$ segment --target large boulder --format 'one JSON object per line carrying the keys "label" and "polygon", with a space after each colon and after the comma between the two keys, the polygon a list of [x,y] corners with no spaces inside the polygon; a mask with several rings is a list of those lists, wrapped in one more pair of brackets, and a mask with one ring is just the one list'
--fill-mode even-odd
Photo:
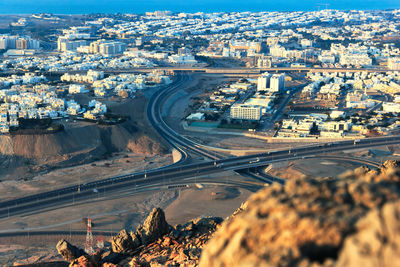
{"label": "large boulder", "polygon": [[135,248],[131,235],[127,233],[128,232],[124,229],[117,234],[117,235],[112,237],[111,241],[112,247],[113,252],[119,253],[123,253],[127,251]]}
{"label": "large boulder", "polygon": [[84,255],[86,255],[85,251],[71,244],[67,241],[63,239],[61,240],[60,240],[56,246],[58,253],[62,256],[64,260],[68,262],[72,262],[76,259]]}
{"label": "large boulder", "polygon": [[[372,209],[380,209],[383,205],[399,199],[400,187],[398,169],[388,169],[384,169],[373,172],[366,170],[353,173],[341,178],[314,179],[304,178],[288,180],[284,187],[276,184],[262,190],[251,196],[245,209],[231,219],[224,222],[215,235],[204,248],[200,261],[200,267],[211,266],[329,266],[335,265],[343,245],[355,230],[361,231],[363,227],[357,228],[356,223]],[[399,228],[400,213],[392,210],[390,218],[383,223],[378,217],[372,226],[370,236],[374,232],[381,238],[379,227],[388,231],[395,231],[382,226],[392,222],[392,229]],[[350,260],[353,249],[362,243],[355,240],[347,246],[351,248],[349,253],[344,255],[343,266],[364,266]],[[373,238],[367,238],[360,241],[370,242],[371,249],[359,248],[358,257],[369,257],[365,253],[372,252],[371,257],[377,257]],[[387,249],[387,254],[394,258],[392,262],[400,262],[399,252],[400,245],[389,238],[392,250]],[[382,259],[377,259],[375,266],[394,266],[384,265]],[[386,237],[382,237],[381,243],[385,242]]]}
{"label": "large boulder", "polygon": [[150,243],[155,241],[170,231],[170,225],[166,222],[165,215],[163,210],[159,208],[154,208],[146,219],[143,224],[138,226],[135,237],[136,237],[140,240],[142,244],[146,245]]}

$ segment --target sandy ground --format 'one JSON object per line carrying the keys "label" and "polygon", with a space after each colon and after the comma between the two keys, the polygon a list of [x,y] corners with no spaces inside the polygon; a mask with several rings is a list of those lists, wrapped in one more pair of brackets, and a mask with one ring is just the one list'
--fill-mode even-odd
{"label": "sandy ground", "polygon": [[[229,171],[222,173],[185,179],[181,182],[186,182],[191,186],[187,188],[171,189],[161,185],[158,190],[143,192],[136,192],[135,188],[128,188],[115,194],[106,196],[100,191],[96,202],[86,203],[76,205],[71,200],[71,205],[59,209],[44,211],[34,214],[14,217],[0,221],[0,232],[24,230],[85,230],[85,225],[82,225],[82,219],[90,215],[95,223],[95,229],[107,231],[119,230],[123,228],[134,229],[147,215],[153,207],[170,208],[166,212],[169,224],[184,223],[193,218],[205,216],[227,216],[249,197],[250,191],[219,185],[215,185],[202,182],[202,178],[218,181],[236,181],[243,180],[251,182],[252,180]],[[200,189],[194,184],[204,184],[204,188]],[[210,208],[211,204],[215,206]]]}
{"label": "sandy ground", "polygon": [[[363,164],[358,163],[344,162],[340,162],[328,159],[305,159],[303,160],[291,161],[283,163],[272,169],[268,172],[271,174],[282,178],[289,179],[296,177],[305,177],[303,176],[315,177],[338,176],[343,173],[349,170],[352,170],[362,165]],[[284,164],[287,166],[282,166]]]}
{"label": "sandy ground", "polygon": [[[272,164],[272,168],[268,172],[269,174],[283,178],[288,179],[307,176],[312,177],[335,177],[339,176],[347,171],[354,169],[365,164],[356,162],[335,160],[331,159],[317,158],[311,159],[304,159],[293,161],[289,161]],[[349,150],[338,153],[328,154],[334,156],[353,157],[376,162],[377,164],[381,164],[387,160],[400,160],[400,145],[392,145],[388,146],[383,146],[370,149]]]}
{"label": "sandy ground", "polygon": [[179,194],[177,200],[171,203],[166,209],[167,221],[171,224],[176,224],[184,222],[189,218],[194,218],[199,217],[199,211],[202,211],[201,216],[215,216],[224,218],[232,214],[232,212],[252,193],[247,190],[237,188],[221,187],[212,187],[212,188],[185,190]]}
{"label": "sandy ground", "polygon": [[116,153],[110,159],[83,165],[59,169],[34,176],[30,181],[14,180],[4,181],[0,183],[0,201],[23,196],[29,194],[33,194],[45,191],[47,191],[70,185],[88,182],[98,180],[118,174],[125,174],[164,166],[172,163],[172,159],[171,155],[159,156],[147,156],[121,152],[122,153]]}

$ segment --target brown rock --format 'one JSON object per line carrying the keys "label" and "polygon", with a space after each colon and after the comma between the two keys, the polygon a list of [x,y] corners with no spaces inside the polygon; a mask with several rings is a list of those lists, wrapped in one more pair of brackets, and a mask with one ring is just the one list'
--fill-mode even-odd
{"label": "brown rock", "polygon": [[[335,263],[343,243],[356,227],[356,222],[370,210],[374,208],[379,208],[386,203],[399,199],[400,186],[398,173],[390,169],[382,173],[371,173],[358,170],[345,178],[315,179],[305,178],[288,180],[285,186],[273,185],[258,192],[250,197],[246,208],[230,220],[223,223],[221,228],[217,230],[213,239],[209,241],[202,253],[199,267],[220,266],[295,266],[330,266]],[[346,262],[341,266],[364,266],[355,264]],[[393,248],[400,250],[400,245],[394,244]],[[395,256],[392,250],[388,255]],[[367,180],[363,177],[370,175]]]}
{"label": "brown rock", "polygon": [[129,266],[132,267],[139,267],[141,266],[141,262],[135,257],[129,262]]}
{"label": "brown rock", "polygon": [[386,160],[383,164],[384,165],[380,168],[381,170],[392,169],[399,168],[400,166],[400,161],[396,160]]}
{"label": "brown rock", "polygon": [[138,226],[136,233],[137,237],[140,238],[142,244],[146,245],[157,240],[158,239],[169,232],[170,228],[168,224],[165,219],[165,215],[162,209],[158,208],[154,208],[145,221],[142,225]]}
{"label": "brown rock", "polygon": [[179,253],[178,252],[174,250],[174,251],[171,252],[170,257],[171,258],[173,259],[179,256]]}
{"label": "brown rock", "polygon": [[170,246],[171,244],[171,238],[167,236],[167,237],[164,238],[162,245],[165,246]]}
{"label": "brown rock", "polygon": [[56,246],[58,252],[63,258],[65,260],[68,262],[71,262],[80,257],[87,254],[83,251],[83,250],[71,244],[67,241],[63,239],[61,240],[60,240]]}
{"label": "brown rock", "polygon": [[176,256],[173,260],[177,262],[178,263],[182,263],[188,260],[189,260],[188,256],[185,254],[183,249],[180,249],[178,256]]}
{"label": "brown rock", "polygon": [[371,267],[378,266],[383,266],[400,267],[400,201],[395,202],[386,204],[381,208],[375,209],[371,211],[361,220],[357,224],[357,233],[354,235],[347,238],[342,249],[336,267],[355,266]]}
{"label": "brown rock", "polygon": [[104,252],[100,255],[100,259],[103,263],[108,262],[106,263],[111,263],[115,264],[119,262],[124,259],[124,255],[119,253],[115,253],[112,251],[109,250]]}
{"label": "brown rock", "polygon": [[78,258],[71,262],[69,266],[72,267],[98,267],[98,264],[94,263],[88,255],[86,255]]}
{"label": "brown rock", "polygon": [[247,202],[243,202],[240,207],[233,212],[234,213],[225,219],[225,220],[229,220],[231,219],[240,213],[247,208]]}
{"label": "brown rock", "polygon": [[111,241],[112,245],[112,250],[117,253],[123,253],[127,251],[135,248],[135,244],[132,239],[131,235],[129,235],[125,229],[124,229],[120,231],[117,236],[112,237]]}
{"label": "brown rock", "polygon": [[141,136],[140,138],[134,139],[129,140],[128,144],[127,145],[127,149],[128,149],[134,153],[137,154],[152,155],[161,154],[163,153],[163,149],[160,144],[156,142],[148,136]]}
{"label": "brown rock", "polygon": [[151,261],[150,263],[150,267],[164,267],[165,265],[160,263],[156,261]]}
{"label": "brown rock", "polygon": [[196,232],[196,234],[201,234],[206,233],[210,231],[214,232],[218,225],[219,225],[222,223],[223,219],[219,217],[208,217],[204,218],[201,218],[193,220],[194,228],[194,229]]}
{"label": "brown rock", "polygon": [[366,166],[362,166],[360,167],[359,167],[354,170],[354,174],[357,175],[364,175],[371,170]]}
{"label": "brown rock", "polygon": [[130,235],[132,239],[133,247],[136,248],[140,246],[141,245],[141,241],[140,238],[135,232],[131,231],[130,234]]}

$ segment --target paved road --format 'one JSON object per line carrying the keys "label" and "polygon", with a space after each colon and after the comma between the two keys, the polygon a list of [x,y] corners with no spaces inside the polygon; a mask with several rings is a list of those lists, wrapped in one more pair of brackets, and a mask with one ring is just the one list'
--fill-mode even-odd
{"label": "paved road", "polygon": [[[197,177],[229,170],[248,170],[267,165],[273,162],[292,160],[339,151],[372,147],[393,144],[400,144],[400,136],[393,136],[355,140],[349,140],[325,144],[314,145],[289,149],[273,151],[237,157],[218,159],[214,153],[210,154],[198,145],[176,133],[163,122],[159,110],[163,97],[168,94],[190,78],[183,75],[177,82],[169,86],[153,96],[150,101],[147,115],[161,136],[183,153],[183,161],[187,156],[186,149],[212,159],[207,161],[188,164],[179,164],[157,169],[109,178],[84,184],[76,185],[38,194],[16,199],[0,202],[0,218],[6,218],[10,216],[40,212],[47,209],[52,209],[67,205],[72,205],[83,201],[104,200],[109,196],[123,190],[146,190],[168,186],[173,186],[180,183],[191,184],[202,181],[185,180],[185,178]],[[227,181],[233,185],[240,186],[248,186],[254,188],[258,186],[247,182]],[[275,182],[284,183],[284,180],[272,178],[269,182]],[[219,182],[213,180],[209,182]]]}
{"label": "paved road", "polygon": [[[371,68],[367,69],[361,68],[318,68],[310,67],[300,68],[282,67],[260,68],[223,68],[201,67],[158,67],[146,68],[141,68],[117,69],[110,69],[104,70],[104,72],[108,74],[121,73],[130,73],[147,72],[151,72],[155,70],[161,70],[179,72],[197,72],[204,73],[227,74],[245,74],[254,75],[259,74],[266,71],[271,72],[387,72],[393,70],[389,70],[382,68]],[[77,71],[70,70],[66,71],[52,72],[48,74],[59,74],[61,75],[67,72],[70,73],[86,73],[86,71]]]}
{"label": "paved road", "polygon": [[[324,68],[304,67],[300,68],[284,67],[258,68],[244,68],[246,67],[238,68],[223,68],[201,67],[158,67],[157,69],[169,71],[184,72],[201,72],[210,73],[233,74],[259,74],[266,71],[273,72],[289,72],[293,71],[304,72],[358,72],[387,72],[391,70],[380,68],[371,68],[367,69],[363,68]],[[138,68],[136,69],[132,69],[129,71],[136,72],[149,72],[154,70],[154,68]],[[116,70],[119,72],[126,72],[126,70]],[[111,73],[115,70],[110,70]]]}
{"label": "paved road", "polygon": [[[300,159],[310,156],[321,154],[325,154],[338,151],[349,150],[400,143],[400,136],[385,137],[364,139],[357,141],[349,140],[325,144],[301,147],[243,156],[195,163],[179,166],[171,166],[167,168],[155,170],[149,170],[145,175],[144,172],[127,175],[114,177],[81,185],[78,188],[78,185],[17,199],[6,201],[0,203],[0,218],[5,218],[14,215],[29,212],[37,212],[50,207],[57,207],[79,201],[83,199],[95,199],[112,193],[122,189],[133,188],[131,189],[155,186],[161,186],[166,185],[171,182],[181,181],[185,178],[193,177],[195,175],[199,177],[203,175],[216,173],[229,170],[240,170],[264,166],[274,162]],[[274,182],[283,182],[283,180],[278,180]]]}

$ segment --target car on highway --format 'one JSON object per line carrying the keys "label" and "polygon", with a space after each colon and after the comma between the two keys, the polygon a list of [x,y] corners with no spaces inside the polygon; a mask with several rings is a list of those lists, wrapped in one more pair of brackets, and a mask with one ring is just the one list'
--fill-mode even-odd
{"label": "car on highway", "polygon": [[256,160],[249,161],[249,164],[251,164],[259,162],[261,160],[258,158],[256,158]]}

